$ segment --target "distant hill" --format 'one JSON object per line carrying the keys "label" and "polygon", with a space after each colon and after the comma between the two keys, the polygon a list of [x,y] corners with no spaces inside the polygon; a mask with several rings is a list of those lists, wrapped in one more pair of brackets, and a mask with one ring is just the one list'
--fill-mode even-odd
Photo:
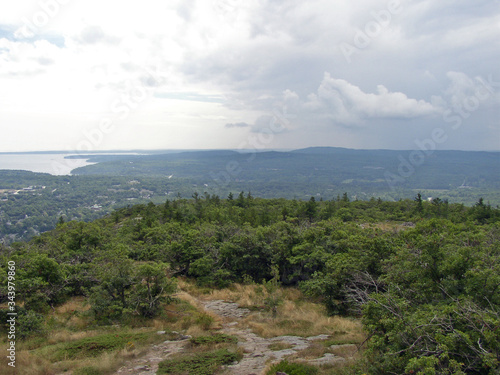
{"label": "distant hill", "polygon": [[435,151],[427,155],[422,151],[363,150],[329,147],[312,147],[290,151],[239,152],[227,150],[198,151],[151,155],[117,156],[92,156],[89,160],[100,163],[73,170],[74,174],[83,175],[168,177],[189,179],[193,184],[220,190],[241,190],[259,192],[268,197],[302,197],[306,194],[328,196],[343,191],[348,191],[362,198],[373,196],[407,197],[417,190],[439,191],[441,195],[460,201],[466,196],[489,192],[500,193],[500,152]]}

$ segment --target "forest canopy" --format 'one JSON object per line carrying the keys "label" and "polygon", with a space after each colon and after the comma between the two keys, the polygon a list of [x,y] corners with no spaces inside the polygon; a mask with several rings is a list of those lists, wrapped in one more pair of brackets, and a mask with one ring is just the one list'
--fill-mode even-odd
{"label": "forest canopy", "polygon": [[240,192],[223,199],[215,195],[194,193],[192,199],[174,199],[158,205],[152,203],[124,208],[93,222],[60,222],[55,229],[26,242],[1,247],[1,303],[8,301],[7,283],[8,261],[15,261],[18,272],[18,301],[25,304],[19,309],[21,337],[43,333],[44,320],[49,310],[74,296],[84,296],[90,305],[96,324],[114,324],[138,316],[148,319],[155,317],[175,290],[176,277],[194,278],[198,284],[210,288],[226,287],[232,283],[265,283],[276,279],[281,285],[300,288],[308,297],[322,302],[330,314],[361,318],[367,335],[365,355],[373,373],[480,374],[495,373],[500,367],[500,211],[479,200],[472,208],[440,200],[426,201],[419,195],[414,199],[391,202],[374,199],[367,201],[351,201],[346,194],[330,201],[318,201],[312,196],[308,201],[254,198],[251,193]]}

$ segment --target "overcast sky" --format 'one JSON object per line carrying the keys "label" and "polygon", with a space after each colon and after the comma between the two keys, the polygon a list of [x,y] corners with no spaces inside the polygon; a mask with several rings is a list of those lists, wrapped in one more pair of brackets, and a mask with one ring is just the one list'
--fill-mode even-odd
{"label": "overcast sky", "polygon": [[344,0],[142,0],[38,0],[2,1],[0,8],[0,151],[55,150],[264,148],[299,148],[313,146],[334,146],[356,148],[415,149],[419,147],[470,150],[500,150],[500,0],[416,0],[412,1]]}

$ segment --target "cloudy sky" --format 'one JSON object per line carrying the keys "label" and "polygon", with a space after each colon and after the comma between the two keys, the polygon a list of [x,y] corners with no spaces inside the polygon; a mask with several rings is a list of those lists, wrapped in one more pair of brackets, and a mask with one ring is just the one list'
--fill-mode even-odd
{"label": "cloudy sky", "polygon": [[167,0],[24,0],[0,1],[0,151],[55,150],[266,148],[298,148],[312,146],[334,146],[354,148],[414,149],[428,145],[439,149],[500,150],[500,0],[416,0],[412,1],[346,0]]}

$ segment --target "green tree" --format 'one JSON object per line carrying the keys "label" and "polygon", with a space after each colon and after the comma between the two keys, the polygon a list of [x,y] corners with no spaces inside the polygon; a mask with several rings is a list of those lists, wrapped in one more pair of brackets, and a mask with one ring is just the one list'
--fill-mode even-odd
{"label": "green tree", "polygon": [[157,315],[160,310],[161,303],[168,301],[169,296],[176,291],[176,284],[172,280],[168,279],[166,274],[167,268],[167,264],[155,264],[149,263],[140,265],[137,268],[135,278],[134,288],[131,294],[131,299],[136,311],[142,316],[147,318],[151,318]]}
{"label": "green tree", "polygon": [[130,305],[129,293],[134,283],[134,278],[133,261],[127,257],[128,248],[122,246],[118,246],[108,252],[101,257],[97,258],[94,264],[95,276],[100,283],[91,289],[89,298],[92,310],[96,318],[103,321],[120,319],[123,313]]}
{"label": "green tree", "polygon": [[306,216],[309,220],[311,222],[314,220],[317,214],[317,205],[316,201],[314,197],[311,197],[309,201],[305,204],[305,214]]}
{"label": "green tree", "polygon": [[423,204],[422,197],[420,193],[418,193],[414,200],[415,200],[416,204],[416,210],[419,214],[423,213]]}

